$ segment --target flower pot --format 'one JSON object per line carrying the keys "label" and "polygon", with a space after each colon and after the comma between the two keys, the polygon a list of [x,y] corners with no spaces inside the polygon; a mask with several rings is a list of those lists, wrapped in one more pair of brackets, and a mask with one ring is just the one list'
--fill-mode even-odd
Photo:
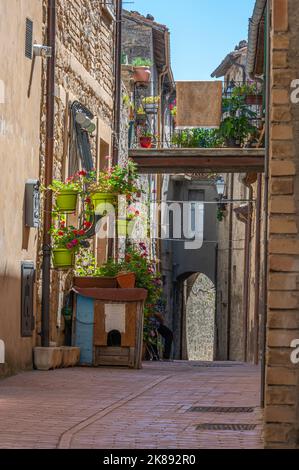
{"label": "flower pot", "polygon": [[144,104],[145,113],[150,114],[157,114],[159,106],[159,104],[157,103],[148,103]]}
{"label": "flower pot", "polygon": [[58,211],[64,213],[72,213],[76,211],[78,195],[78,192],[73,190],[64,190],[59,192],[56,196],[56,206]]}
{"label": "flower pot", "polygon": [[119,219],[117,222],[117,228],[118,236],[126,237],[128,232],[128,222],[127,220],[123,220]]}
{"label": "flower pot", "polygon": [[63,351],[61,347],[34,347],[34,365],[37,370],[48,371],[48,370],[57,368],[62,366],[63,356]]}
{"label": "flower pot", "polygon": [[96,192],[91,195],[91,199],[94,207],[95,213],[98,215],[105,215],[114,211],[114,206],[116,202],[117,199],[115,194],[107,193]]}
{"label": "flower pot", "polygon": [[148,148],[146,149],[152,148],[152,138],[150,137],[140,137],[140,146],[143,148]]}
{"label": "flower pot", "polygon": [[66,249],[67,248],[54,248],[53,251],[53,257],[52,255],[53,264],[54,268],[59,269],[68,269],[74,267],[75,255],[74,251]]}
{"label": "flower pot", "polygon": [[115,277],[74,277],[73,283],[74,287],[83,288],[117,288],[118,285]]}
{"label": "flower pot", "polygon": [[248,105],[262,105],[263,103],[263,96],[260,94],[256,94],[258,95],[246,95],[245,99],[245,103]]}
{"label": "flower pot", "polygon": [[116,278],[117,278],[117,281],[120,288],[126,288],[131,289],[135,288],[136,278],[136,277],[134,273],[119,273]]}
{"label": "flower pot", "polygon": [[139,67],[134,67],[134,71],[133,78],[135,83],[149,84],[151,76],[151,72],[150,67],[146,66],[137,66]]}
{"label": "flower pot", "polygon": [[147,118],[146,114],[137,114],[135,120],[136,120],[136,124],[138,125],[142,125],[146,123]]}

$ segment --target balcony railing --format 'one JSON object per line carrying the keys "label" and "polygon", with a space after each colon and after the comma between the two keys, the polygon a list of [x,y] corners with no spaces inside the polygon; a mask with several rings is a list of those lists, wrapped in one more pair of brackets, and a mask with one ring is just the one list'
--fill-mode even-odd
{"label": "balcony railing", "polygon": [[222,121],[220,129],[216,130],[201,129],[179,130],[175,127],[175,104],[174,97],[167,100],[164,96],[157,98],[157,82],[151,82],[145,86],[136,85],[134,90],[133,113],[129,133],[130,148],[134,149],[143,148],[194,148],[245,147],[256,146],[260,140],[264,124],[264,113],[263,88],[261,83],[255,82],[242,83],[238,82],[223,83],[223,98]]}

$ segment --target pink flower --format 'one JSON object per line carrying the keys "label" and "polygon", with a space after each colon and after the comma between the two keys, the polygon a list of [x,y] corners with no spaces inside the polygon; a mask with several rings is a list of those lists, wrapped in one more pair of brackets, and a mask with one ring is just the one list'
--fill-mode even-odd
{"label": "pink flower", "polygon": [[77,246],[79,242],[78,241],[77,239],[73,239],[75,240],[71,240],[73,241],[71,242],[73,246]]}
{"label": "pink flower", "polygon": [[67,249],[72,249],[73,247],[74,246],[70,243],[67,243],[66,246]]}

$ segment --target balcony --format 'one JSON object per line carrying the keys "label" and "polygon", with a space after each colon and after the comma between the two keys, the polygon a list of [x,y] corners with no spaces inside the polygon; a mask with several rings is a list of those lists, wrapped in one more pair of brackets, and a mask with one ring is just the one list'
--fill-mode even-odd
{"label": "balcony", "polygon": [[132,123],[129,156],[138,164],[140,173],[168,173],[199,172],[203,173],[214,172],[263,172],[265,152],[263,148],[264,132],[264,114],[263,97],[261,91],[261,85],[257,83],[244,84],[232,83],[223,83],[222,116],[222,121],[219,129],[188,129],[180,130],[175,128],[175,95],[168,102],[163,99],[160,101],[149,94],[153,87],[146,89],[136,87],[134,98],[134,119]]}

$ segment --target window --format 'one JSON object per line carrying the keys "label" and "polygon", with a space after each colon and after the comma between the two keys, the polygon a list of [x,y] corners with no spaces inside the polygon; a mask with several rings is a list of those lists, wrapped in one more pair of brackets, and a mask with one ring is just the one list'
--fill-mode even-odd
{"label": "window", "polygon": [[26,18],[25,35],[25,57],[31,59],[32,59],[33,51],[33,22],[28,18]]}

